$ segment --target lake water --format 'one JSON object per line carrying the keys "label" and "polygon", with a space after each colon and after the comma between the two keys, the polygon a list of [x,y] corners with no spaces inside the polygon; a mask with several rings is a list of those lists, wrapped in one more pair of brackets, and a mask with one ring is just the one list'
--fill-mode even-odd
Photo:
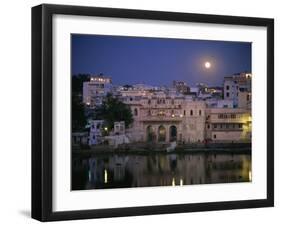
{"label": "lake water", "polygon": [[227,183],[240,182],[251,182],[251,154],[213,154],[207,153],[169,154],[157,153],[145,155],[127,155],[117,154],[97,155],[90,157],[73,157],[72,166],[72,190],[98,189],[113,188],[143,187],[154,186],[180,186],[198,184]]}

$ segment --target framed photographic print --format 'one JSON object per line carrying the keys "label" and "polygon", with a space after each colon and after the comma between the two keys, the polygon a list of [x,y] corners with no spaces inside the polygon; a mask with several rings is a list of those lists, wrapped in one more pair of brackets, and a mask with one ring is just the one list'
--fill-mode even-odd
{"label": "framed photographic print", "polygon": [[274,19],[136,10],[43,4],[32,8],[32,217],[41,221],[46,221],[158,214],[274,206],[274,78]]}

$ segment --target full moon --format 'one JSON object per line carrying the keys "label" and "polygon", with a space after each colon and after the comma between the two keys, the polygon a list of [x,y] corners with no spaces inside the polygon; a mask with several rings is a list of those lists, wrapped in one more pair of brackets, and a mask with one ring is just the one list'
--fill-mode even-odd
{"label": "full moon", "polygon": [[205,65],[205,68],[209,69],[211,67],[211,63],[209,62],[205,62],[204,67]]}

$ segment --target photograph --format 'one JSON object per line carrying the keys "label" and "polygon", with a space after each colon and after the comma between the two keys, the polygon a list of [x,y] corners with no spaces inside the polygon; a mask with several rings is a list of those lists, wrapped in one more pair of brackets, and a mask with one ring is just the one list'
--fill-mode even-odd
{"label": "photograph", "polygon": [[252,139],[252,90],[252,42],[246,42],[145,37],[81,34],[72,33],[71,38],[71,86],[71,190],[131,188],[162,186],[204,186],[204,184],[251,183],[252,179],[251,155]]}

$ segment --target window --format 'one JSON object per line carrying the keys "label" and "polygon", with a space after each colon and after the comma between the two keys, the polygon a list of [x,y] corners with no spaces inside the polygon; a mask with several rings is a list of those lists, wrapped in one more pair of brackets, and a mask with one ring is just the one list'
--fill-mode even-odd
{"label": "window", "polygon": [[231,118],[236,118],[236,115],[235,114],[231,114]]}
{"label": "window", "polygon": [[138,111],[136,107],[134,110],[134,115],[137,116],[138,115]]}
{"label": "window", "polygon": [[239,128],[242,128],[242,124],[239,124]]}
{"label": "window", "polygon": [[190,114],[192,117],[193,113],[193,110],[190,110]]}
{"label": "window", "polygon": [[214,128],[216,129],[217,128],[217,124],[214,124]]}
{"label": "window", "polygon": [[149,98],[148,102],[149,106],[151,104],[151,100]]}
{"label": "window", "polygon": [[174,99],[172,99],[171,102],[172,106],[174,103]]}
{"label": "window", "polygon": [[215,135],[214,133],[213,138],[216,139],[216,134]]}
{"label": "window", "polygon": [[207,128],[210,129],[210,125],[208,123]]}
{"label": "window", "polygon": [[229,97],[229,92],[227,92],[226,95],[226,97]]}
{"label": "window", "polygon": [[200,117],[202,113],[200,109],[199,112]]}
{"label": "window", "polygon": [[184,109],[183,115],[184,113],[184,117],[186,115],[186,111]]}
{"label": "window", "polygon": [[220,118],[223,118],[223,114],[219,114],[218,117],[218,118],[222,119]]}
{"label": "window", "polygon": [[227,85],[226,88],[226,90],[229,90],[229,85]]}

